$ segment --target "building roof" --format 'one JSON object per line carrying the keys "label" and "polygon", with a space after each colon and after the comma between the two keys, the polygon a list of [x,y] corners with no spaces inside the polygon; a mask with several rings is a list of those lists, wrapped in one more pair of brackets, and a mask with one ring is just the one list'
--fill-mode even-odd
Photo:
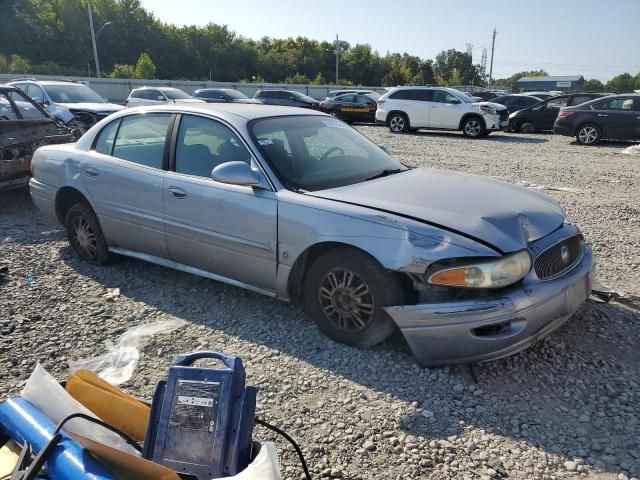
{"label": "building roof", "polygon": [[516,83],[533,82],[559,82],[557,81],[566,82],[579,82],[584,80],[583,75],[578,75],[574,76],[543,76],[523,77],[519,79]]}

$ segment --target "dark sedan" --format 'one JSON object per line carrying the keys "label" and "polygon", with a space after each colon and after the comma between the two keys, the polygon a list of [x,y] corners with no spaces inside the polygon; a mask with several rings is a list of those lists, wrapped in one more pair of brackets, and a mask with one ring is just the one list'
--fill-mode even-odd
{"label": "dark sedan", "polygon": [[233,89],[225,88],[202,88],[204,89],[199,89],[193,92],[193,97],[203,100],[208,103],[232,103],[255,104],[262,104],[263,102],[248,97],[243,93]]}
{"label": "dark sedan", "polygon": [[530,107],[515,112],[510,115],[509,124],[509,130],[522,133],[532,133],[536,131],[548,131],[553,130],[553,126],[560,109],[566,106],[575,106],[606,95],[601,93],[581,93],[569,95],[556,96]]}
{"label": "dark sedan", "polygon": [[518,94],[511,95],[507,95],[490,100],[493,103],[497,103],[506,106],[508,111],[510,114],[519,110],[530,107],[539,103],[543,100],[533,96]]}
{"label": "dark sedan", "polygon": [[561,109],[558,115],[553,128],[554,133],[567,136],[575,136],[579,143],[585,145],[594,145],[602,139],[619,140],[640,140],[640,94],[622,94],[596,99],[580,105]]}
{"label": "dark sedan", "polygon": [[309,96],[296,91],[282,90],[258,90],[254,96],[254,99],[260,100],[263,104],[274,105],[289,106],[293,107],[317,109],[319,108],[319,101]]}
{"label": "dark sedan", "polygon": [[375,115],[377,107],[376,100],[381,97],[378,93],[358,94],[348,93],[336,96],[332,99],[325,99],[320,104],[320,109],[329,114],[346,122],[362,122],[375,123]]}

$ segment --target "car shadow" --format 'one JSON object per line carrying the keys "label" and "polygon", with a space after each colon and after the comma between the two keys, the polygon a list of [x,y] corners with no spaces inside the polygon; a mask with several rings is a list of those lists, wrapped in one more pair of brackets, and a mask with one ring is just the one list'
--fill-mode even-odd
{"label": "car shadow", "polygon": [[489,135],[479,139],[470,139],[464,136],[461,132],[441,131],[430,131],[420,130],[418,131],[408,133],[408,135],[427,137],[446,137],[474,141],[488,141],[508,143],[519,143],[538,144],[547,142],[549,140],[545,138],[534,138],[526,136],[519,136],[527,134],[516,134],[504,132],[494,132]]}
{"label": "car shadow", "polygon": [[[625,429],[625,424],[636,425],[624,380],[639,377],[640,357],[635,341],[640,321],[638,312],[621,304],[586,302],[568,323],[530,349],[511,357],[485,364],[427,369],[419,369],[400,334],[370,350],[357,349],[336,343],[321,334],[307,317],[300,301],[289,304],[241,289],[133,259],[123,259],[115,265],[100,268],[78,262],[66,246],[61,251],[62,260],[81,275],[91,277],[109,286],[117,286],[125,297],[204,328],[212,329],[300,360],[367,388],[405,402],[409,411],[396,419],[398,427],[409,434],[445,444],[450,436],[463,434],[470,427],[478,427],[492,437],[510,437],[566,459],[581,457],[602,470],[618,473],[621,465],[635,465],[635,453],[640,453],[638,439]],[[610,407],[625,398],[628,418],[617,418]],[[607,448],[612,439],[624,437],[628,448],[614,453]],[[604,379],[597,376],[600,369],[613,370],[618,376]],[[548,437],[549,428],[562,430],[561,441]],[[385,375],[377,369],[392,366],[394,375]],[[509,469],[508,465],[493,465],[494,470]],[[295,393],[306,396],[306,389],[301,386]],[[632,300],[635,309],[640,305],[638,301]],[[577,398],[581,409],[575,410]]]}
{"label": "car shadow", "polygon": [[574,145],[579,147],[590,148],[601,148],[605,147],[612,148],[619,148],[623,149],[635,145],[640,145],[640,142],[631,140],[627,141],[613,140],[607,140],[603,139],[594,145],[582,145],[576,140],[571,141],[569,145]]}
{"label": "car shadow", "polygon": [[[144,306],[150,322],[156,312],[182,319],[201,328],[223,333],[225,338],[236,338],[256,345],[256,353],[251,362],[268,362],[263,349],[297,359],[380,394],[376,401],[387,397],[399,400],[403,406],[395,418],[397,428],[409,434],[436,442],[445,450],[452,435],[463,435],[471,427],[481,428],[488,445],[503,436],[537,447],[564,460],[579,456],[604,471],[618,473],[624,464],[637,474],[640,448],[637,432],[637,407],[629,393],[629,382],[640,382],[640,352],[637,347],[637,332],[640,325],[640,300],[633,298],[625,299],[626,304],[586,302],[569,322],[530,349],[508,358],[484,364],[426,369],[418,367],[401,337],[397,336],[368,351],[335,343],[321,334],[307,317],[300,302],[288,304],[245,290],[122,256],[116,263],[101,267],[79,262],[65,241],[59,249],[59,257],[65,267],[106,287],[118,287],[130,305]],[[24,194],[10,206],[10,219],[27,213],[20,242],[35,244],[63,240],[64,232],[41,217]],[[214,345],[181,343],[179,338],[160,354],[153,345],[145,351],[147,356],[162,355],[162,360],[197,348],[224,349],[226,344]],[[117,306],[114,315],[122,318],[122,332],[132,317],[129,307]],[[290,393],[302,399],[309,395],[302,381],[289,387]],[[490,455],[489,447],[467,447],[470,458]],[[517,469],[496,458],[492,468],[499,472]],[[626,447],[615,452],[609,445],[622,443]],[[148,317],[136,314],[137,323]],[[552,429],[560,435],[548,435]]]}

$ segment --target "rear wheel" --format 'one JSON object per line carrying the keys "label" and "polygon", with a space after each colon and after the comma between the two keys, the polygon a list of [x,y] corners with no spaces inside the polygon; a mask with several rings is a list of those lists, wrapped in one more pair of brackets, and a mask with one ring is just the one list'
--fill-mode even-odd
{"label": "rear wheel", "polygon": [[85,203],[77,203],[69,209],[66,216],[65,225],[69,241],[72,249],[79,259],[86,262],[100,265],[106,263],[109,259],[109,253],[108,246],[100,227],[98,220],[90,206]]}
{"label": "rear wheel", "polygon": [[527,134],[531,134],[535,132],[535,127],[533,123],[528,121],[526,121],[521,124],[519,128],[519,132]]}
{"label": "rear wheel", "polygon": [[583,145],[594,145],[600,141],[601,137],[601,128],[594,124],[585,124],[578,129],[576,133],[576,138],[579,143]]}
{"label": "rear wheel", "polygon": [[462,131],[465,136],[471,138],[476,138],[481,137],[485,133],[485,129],[483,123],[481,119],[477,117],[470,117],[463,122],[462,127]]}
{"label": "rear wheel", "polygon": [[322,332],[335,341],[354,346],[366,348],[377,344],[389,337],[395,330],[395,324],[383,309],[384,306],[403,304],[405,297],[400,280],[392,274],[383,269],[374,259],[352,248],[336,248],[326,252],[318,257],[311,266],[305,280],[304,290],[306,307],[308,312]]}
{"label": "rear wheel", "polygon": [[394,113],[389,117],[388,124],[389,130],[393,133],[399,133],[406,132],[409,128],[409,123],[408,119],[406,115],[402,113]]}

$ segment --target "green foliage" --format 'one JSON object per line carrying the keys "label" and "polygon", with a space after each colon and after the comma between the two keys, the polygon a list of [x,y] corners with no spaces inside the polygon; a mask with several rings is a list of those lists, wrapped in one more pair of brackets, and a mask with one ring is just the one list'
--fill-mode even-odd
{"label": "green foliage", "polygon": [[286,78],[284,82],[284,83],[291,84],[306,84],[310,83],[310,79],[305,75],[299,74],[301,73],[296,73],[296,74]]}
{"label": "green foliage", "polygon": [[477,85],[479,86],[483,84],[483,79],[481,75],[479,66],[473,64],[471,55],[467,53],[458,51],[454,49],[450,49],[437,54],[433,68],[435,76],[439,84],[454,85]]}
{"label": "green foliage", "polygon": [[9,62],[7,58],[4,54],[0,53],[0,73],[9,73]]}
{"label": "green foliage", "polygon": [[585,81],[582,87],[583,91],[592,92],[604,92],[604,84],[598,80],[596,79],[591,79]]}
{"label": "green foliage", "polygon": [[629,93],[633,92],[636,78],[635,80],[629,73],[624,73],[615,77],[614,77],[606,84],[605,88],[607,92],[618,93]]}
{"label": "green foliage", "polygon": [[135,66],[127,64],[115,64],[112,72],[109,77],[116,78],[135,78],[136,74],[135,73]]}
{"label": "green foliage", "polygon": [[32,72],[32,67],[30,62],[26,59],[16,54],[10,55],[9,64],[9,73],[14,73],[23,74]]}
{"label": "green foliage", "polygon": [[154,79],[155,77],[156,67],[148,53],[144,52],[139,57],[134,70],[135,78],[140,79]]}
{"label": "green foliage", "polygon": [[636,90],[640,90],[640,71],[634,78],[634,89]]}

